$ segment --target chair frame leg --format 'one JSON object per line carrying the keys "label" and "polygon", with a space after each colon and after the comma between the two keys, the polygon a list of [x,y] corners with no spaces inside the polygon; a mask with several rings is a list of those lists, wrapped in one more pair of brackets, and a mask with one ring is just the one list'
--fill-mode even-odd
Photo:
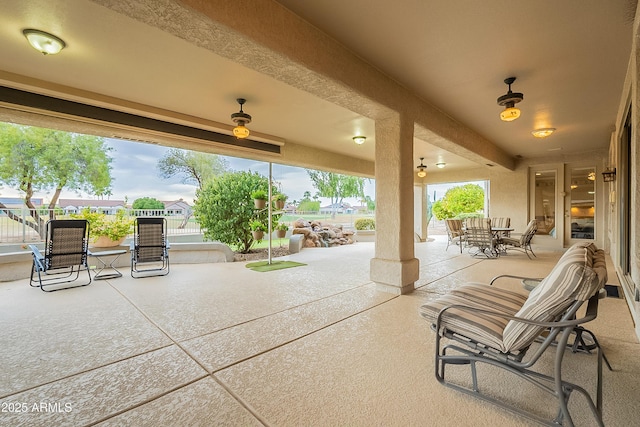
{"label": "chair frame leg", "polygon": [[[596,403],[594,403],[589,393],[582,387],[562,379],[562,363],[569,336],[573,332],[571,328],[566,328],[560,335],[554,361],[554,376],[549,376],[528,368],[529,363],[505,363],[490,357],[480,349],[469,350],[452,343],[441,347],[442,333],[436,333],[435,370],[436,379],[442,384],[446,386],[489,402],[534,421],[551,426],[563,425],[574,426],[568,407],[568,402],[572,392],[576,391],[584,396],[598,426],[605,427],[602,418],[602,365],[603,355],[598,346]],[[482,393],[479,388],[476,367],[476,363],[483,363],[503,369],[511,373],[555,397],[558,403],[558,410],[556,418],[552,420],[547,419]],[[445,378],[446,364],[470,364],[472,388],[449,382]],[[455,355],[448,354],[448,350],[456,351]]]}

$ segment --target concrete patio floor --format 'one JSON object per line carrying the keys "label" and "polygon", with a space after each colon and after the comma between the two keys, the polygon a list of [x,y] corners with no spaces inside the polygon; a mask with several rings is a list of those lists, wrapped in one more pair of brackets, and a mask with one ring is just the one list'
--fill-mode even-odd
{"label": "concrete patio floor", "polygon": [[[420,259],[420,278],[412,295],[398,296],[380,292],[369,280],[369,263],[374,254],[373,242],[340,247],[308,249],[284,258],[308,264],[300,267],[262,273],[245,269],[245,263],[187,264],[175,265],[168,276],[134,280],[127,274],[120,278],[94,282],[89,286],[47,294],[28,286],[28,280],[0,283],[0,426],[137,426],[248,425],[287,426],[384,426],[475,425],[498,426],[531,425],[527,420],[439,385],[433,375],[433,334],[418,313],[419,305],[467,281],[487,282],[498,273],[545,276],[562,253],[538,250],[534,261],[515,251],[497,260],[474,258],[452,246],[445,252],[445,236],[436,236],[434,241],[416,244],[416,257]],[[604,370],[604,417],[606,426],[633,425],[640,392],[640,349],[624,299],[608,298],[601,301],[598,319],[587,326],[596,333],[615,371]],[[596,357],[588,354],[568,354],[566,373],[591,382]],[[517,399],[509,380],[498,378],[494,387]],[[534,394],[522,397],[526,404],[542,407],[553,405]],[[503,286],[524,292],[518,282],[506,281]],[[576,425],[592,425],[592,419],[578,416]],[[609,283],[616,283],[615,271],[609,267]],[[581,401],[571,405],[581,412]]]}

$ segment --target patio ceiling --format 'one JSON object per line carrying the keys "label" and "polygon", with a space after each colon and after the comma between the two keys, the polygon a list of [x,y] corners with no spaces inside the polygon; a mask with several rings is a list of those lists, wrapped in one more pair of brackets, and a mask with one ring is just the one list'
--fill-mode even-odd
{"label": "patio ceiling", "polygon": [[[280,3],[449,116],[489,140],[513,157],[546,158],[552,155],[568,155],[607,148],[615,120],[630,52],[636,0],[507,2],[495,0],[481,2],[408,0],[400,4],[381,0],[366,0],[307,2],[280,0]],[[235,98],[246,97],[245,111],[254,117],[249,129],[266,140],[289,142],[373,162],[375,137],[373,120],[199,47],[185,40],[97,4],[118,3],[104,0],[31,0],[27,2],[0,0],[0,84],[100,106],[112,105],[118,99],[121,111],[135,112],[140,105],[160,116],[171,115],[175,121],[229,133],[231,113],[239,110]],[[447,170],[482,165],[475,159],[452,154],[427,139],[415,141],[414,152],[417,166],[419,157],[424,157],[430,173],[438,173],[435,162],[447,162]],[[55,34],[67,41],[68,47],[58,56],[44,56],[29,47],[21,32],[25,28],[38,28]],[[505,77],[517,76],[512,90],[524,93],[521,118],[511,123],[500,122],[496,98],[506,92]],[[558,130],[546,140],[535,140],[530,132],[540,127],[553,127]],[[351,137],[361,134],[367,137],[365,145],[354,145]]]}

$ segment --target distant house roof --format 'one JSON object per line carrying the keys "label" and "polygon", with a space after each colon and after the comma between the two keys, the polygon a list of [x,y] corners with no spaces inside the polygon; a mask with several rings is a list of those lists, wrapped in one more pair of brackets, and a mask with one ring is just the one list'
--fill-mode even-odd
{"label": "distant house roof", "polygon": [[165,209],[169,210],[170,209],[175,209],[179,208],[184,209],[189,208],[192,206],[190,204],[182,199],[178,199],[180,200],[172,201],[163,201],[164,205],[165,205]]}
{"label": "distant house roof", "polygon": [[[23,198],[15,197],[0,197],[0,203],[8,207],[11,206],[23,206],[24,204],[24,200]],[[36,206],[40,206],[44,203],[42,198],[32,198],[31,200],[34,205]]]}
{"label": "distant house roof", "polygon": [[121,200],[105,200],[83,199],[58,199],[58,205],[60,208],[73,207],[126,207],[125,202]]}

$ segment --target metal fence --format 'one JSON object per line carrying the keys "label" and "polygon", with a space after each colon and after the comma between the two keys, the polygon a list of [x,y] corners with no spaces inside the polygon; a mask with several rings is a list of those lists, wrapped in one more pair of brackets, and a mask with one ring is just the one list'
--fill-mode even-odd
{"label": "metal fence", "polygon": [[[31,243],[43,241],[37,231],[28,225],[30,223],[35,223],[36,221],[31,212],[27,207],[12,209],[0,208],[0,243]],[[169,215],[165,210],[141,210],[125,209],[126,215],[133,217],[142,216],[159,216],[167,218],[168,230],[168,235],[198,235],[202,234],[199,224],[193,216],[189,215]],[[37,209],[37,214],[40,218],[45,220],[52,219],[68,219],[72,218],[72,214],[66,213],[59,209]],[[107,218],[112,218],[116,215],[107,215]]]}
{"label": "metal fence", "polygon": [[[33,243],[42,241],[37,231],[27,225],[36,221],[27,207],[13,209],[5,208],[0,209],[0,244],[10,243],[15,244]],[[170,213],[164,210],[155,210],[125,209],[126,215],[133,217],[142,216],[158,216],[167,218],[168,236],[202,235],[202,231],[194,215],[189,215]],[[359,218],[375,218],[375,213],[349,212],[323,213],[312,212],[286,212],[280,217],[279,221],[291,227],[296,220],[301,219],[309,221],[319,221],[325,223],[340,224],[346,229],[354,229],[354,223]],[[72,218],[72,214],[56,209],[43,209],[37,209],[37,214],[43,219],[67,219]],[[116,215],[107,214],[107,218],[112,218]],[[20,219],[14,221],[12,215]]]}

